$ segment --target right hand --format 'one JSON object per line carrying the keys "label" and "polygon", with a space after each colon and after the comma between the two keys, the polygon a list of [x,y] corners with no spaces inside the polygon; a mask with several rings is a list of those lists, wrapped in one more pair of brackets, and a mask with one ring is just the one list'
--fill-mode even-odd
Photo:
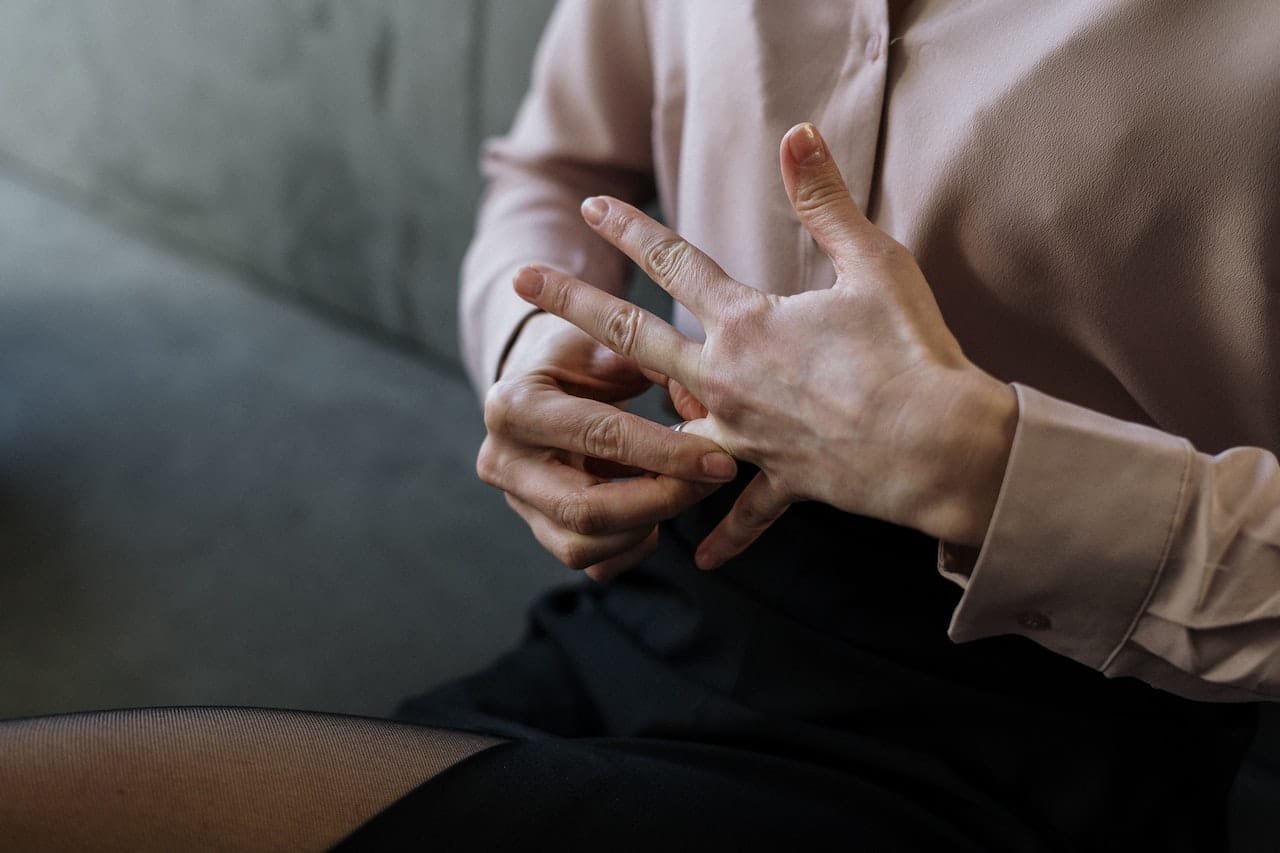
{"label": "right hand", "polygon": [[709,439],[674,430],[618,408],[653,383],[667,384],[664,378],[642,372],[636,364],[613,353],[580,330],[552,314],[536,314],[526,322],[510,351],[498,381],[485,396],[484,413],[488,433],[476,462],[480,479],[504,491],[509,505],[525,520],[541,545],[570,569],[583,570],[596,581],[614,577],[639,563],[657,547],[658,523],[682,513],[736,475],[735,461]]}

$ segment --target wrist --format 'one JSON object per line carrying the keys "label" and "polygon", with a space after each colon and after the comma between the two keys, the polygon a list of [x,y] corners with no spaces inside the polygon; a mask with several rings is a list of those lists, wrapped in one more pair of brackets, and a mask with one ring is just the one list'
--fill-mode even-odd
{"label": "wrist", "polygon": [[557,316],[536,309],[523,320],[513,333],[496,372],[495,381],[503,379],[507,375],[525,370],[532,365],[543,362],[547,344],[557,331],[563,330],[568,324]]}
{"label": "wrist", "polygon": [[932,519],[920,529],[952,544],[979,548],[985,540],[1001,489],[1011,453],[1019,413],[1017,397],[1013,387],[971,367],[972,374],[950,385],[954,396],[947,410],[948,422],[956,426],[947,433],[942,450],[936,456],[942,468],[938,473]]}

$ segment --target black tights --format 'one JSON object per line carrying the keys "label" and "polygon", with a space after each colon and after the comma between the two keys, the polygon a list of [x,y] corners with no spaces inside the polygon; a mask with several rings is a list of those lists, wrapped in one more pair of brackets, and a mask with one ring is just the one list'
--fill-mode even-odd
{"label": "black tights", "polygon": [[0,722],[0,846],[11,850],[122,851],[182,850],[289,851],[325,850],[414,787],[461,760],[499,742],[494,738],[369,719],[273,710],[214,708],[172,708],[73,714]]}

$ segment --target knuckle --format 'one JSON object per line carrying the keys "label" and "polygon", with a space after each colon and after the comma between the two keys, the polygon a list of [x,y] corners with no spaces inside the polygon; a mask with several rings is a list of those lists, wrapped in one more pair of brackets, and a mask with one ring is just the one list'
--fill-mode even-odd
{"label": "knuckle", "polygon": [[656,277],[663,280],[670,280],[679,276],[688,264],[691,250],[690,246],[685,240],[678,238],[666,238],[655,242],[647,249],[645,257],[647,264]]}
{"label": "knuckle", "polygon": [[581,444],[583,452],[590,457],[612,461],[625,461],[621,458],[625,441],[625,428],[622,418],[622,414],[618,412],[594,418],[588,423],[582,436]]}
{"label": "knuckle", "polygon": [[511,380],[495,383],[486,394],[484,406],[484,420],[486,428],[491,435],[502,435],[510,433],[514,424],[519,420],[521,411],[527,406],[530,391],[526,385],[518,380]]}
{"label": "knuckle", "polygon": [[746,502],[739,507],[738,516],[740,525],[743,529],[754,532],[768,526],[772,518],[766,508],[755,502]]}
{"label": "knuckle", "polygon": [[557,544],[553,551],[553,555],[568,568],[575,571],[579,571],[593,565],[597,560],[593,559],[587,544],[578,538],[566,538]]}
{"label": "knuckle", "polygon": [[611,205],[611,214],[606,221],[605,227],[615,242],[622,244],[630,244],[635,238],[635,228],[636,222],[633,216],[620,209],[614,214]]}
{"label": "knuckle", "polygon": [[566,529],[581,535],[593,535],[601,532],[606,528],[608,520],[601,507],[586,492],[572,492],[565,495],[559,500],[556,512],[557,518]]}
{"label": "knuckle", "polygon": [[794,196],[794,205],[798,213],[807,214],[813,214],[824,210],[847,195],[848,190],[841,182],[829,177],[822,177],[809,181],[802,181],[796,186]]}
{"label": "knuckle", "polygon": [[750,495],[736,507],[741,529],[749,532],[754,536],[773,524],[791,503],[791,497],[783,497],[784,493],[777,481],[768,480],[760,491]]}
{"label": "knuckle", "polygon": [[572,308],[574,292],[573,283],[566,277],[558,273],[550,272],[545,274],[545,281],[544,298],[549,312],[564,317]]}
{"label": "knuckle", "polygon": [[625,356],[631,356],[635,351],[643,321],[643,316],[638,308],[632,307],[623,307],[610,312],[605,322],[605,335],[609,343],[610,348]]}
{"label": "knuckle", "polygon": [[498,460],[498,452],[494,447],[491,439],[487,438],[482,444],[476,460],[476,474],[481,481],[494,486],[498,486],[499,472],[500,468]]}

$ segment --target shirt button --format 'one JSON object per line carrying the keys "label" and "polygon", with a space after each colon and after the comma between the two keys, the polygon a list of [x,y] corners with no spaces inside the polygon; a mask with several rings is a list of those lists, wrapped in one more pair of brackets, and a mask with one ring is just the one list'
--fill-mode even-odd
{"label": "shirt button", "polygon": [[1018,615],[1017,620],[1019,625],[1023,628],[1028,630],[1039,631],[1046,630],[1052,627],[1052,620],[1046,615],[1039,612],[1025,612]]}
{"label": "shirt button", "polygon": [[873,33],[868,38],[865,45],[865,55],[867,59],[874,62],[880,58],[881,38],[878,33]]}

